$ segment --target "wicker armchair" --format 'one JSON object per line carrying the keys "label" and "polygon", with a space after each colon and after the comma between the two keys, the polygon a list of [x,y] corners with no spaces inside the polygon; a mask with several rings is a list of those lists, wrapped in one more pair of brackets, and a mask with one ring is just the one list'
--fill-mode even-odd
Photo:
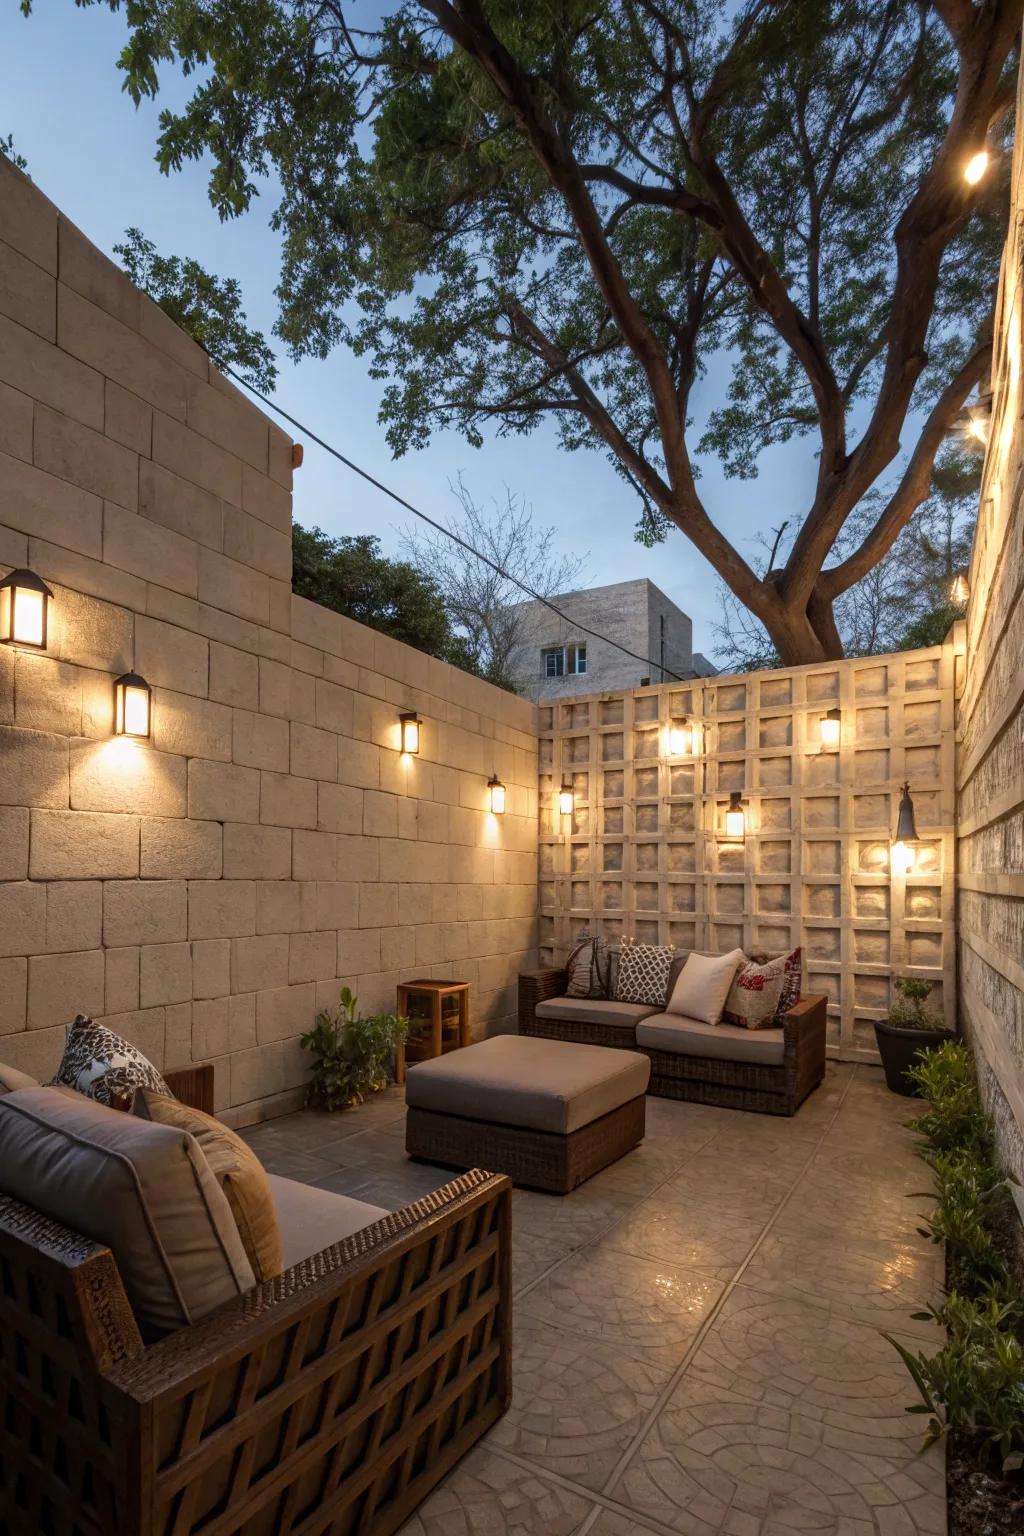
{"label": "wicker armchair", "polygon": [[[110,1252],[11,1199],[0,1196],[0,1529],[8,1536],[257,1536],[389,1536],[508,1405],[510,1390],[510,1181],[475,1170],[266,1282],[193,1326],[144,1347]],[[209,1090],[201,1068],[192,1087],[197,1098]]]}
{"label": "wicker armchair", "polygon": [[[634,1044],[630,1047],[646,1054],[652,1063],[649,1093],[653,1095],[790,1117],[825,1076],[826,997],[822,996],[802,997],[784,1018],[783,1064],[766,1065],[679,1054]],[[536,1017],[537,1003],[564,995],[568,975],[564,969],[551,967],[520,973],[518,1011],[520,1034],[622,1048],[625,1043],[622,1027]]]}

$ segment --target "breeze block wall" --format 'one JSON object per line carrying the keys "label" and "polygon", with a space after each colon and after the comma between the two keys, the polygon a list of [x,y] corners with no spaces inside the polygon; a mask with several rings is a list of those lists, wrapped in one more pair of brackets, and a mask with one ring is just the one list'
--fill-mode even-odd
{"label": "breeze block wall", "polygon": [[[895,974],[921,976],[932,982],[932,1003],[951,1023],[955,1018],[953,711],[955,657],[952,642],[930,650],[594,695],[540,706],[540,941],[543,963],[560,960],[580,929],[707,952],[803,949],[806,991],[829,997],[829,1050],[844,1059],[877,1061],[872,1021],[886,1015]],[[920,838],[913,874],[889,873],[889,847],[903,778],[910,780]],[[684,715],[697,725],[698,751],[690,757],[670,756],[669,728]],[[733,790],[744,795],[747,830],[742,844],[724,838],[724,809]],[[832,706],[843,711],[839,751],[821,749],[819,719]],[[556,797],[563,775],[575,789],[573,816],[560,816]]]}
{"label": "breeze block wall", "polygon": [[[0,1058],[45,1080],[57,1066],[67,1022],[80,1010],[113,1025],[165,1068],[214,1059],[219,1107],[236,1122],[295,1105],[305,1069],[298,1038],[347,981],[366,1011],[394,1007],[396,982],[421,974],[471,980],[473,1025],[479,1035],[513,1026],[517,971],[535,961],[537,850],[535,706],[291,594],[291,442],[25,178],[0,156],[0,566],[32,568],[56,593],[46,654],[0,649]],[[113,736],[113,678],[134,668],[154,687],[152,744]],[[419,757],[399,756],[397,714],[410,708],[424,719]],[[490,816],[486,780],[495,770],[508,786],[507,815]]]}
{"label": "breeze block wall", "polygon": [[1024,1181],[1024,609],[1020,600],[1024,581],[1024,441],[1021,380],[1024,177],[1020,137],[1014,148],[1011,215],[996,313],[992,414],[970,578],[966,680],[958,708],[958,918],[962,1022],[976,1049],[987,1101],[996,1118],[1006,1162],[1019,1181]]}

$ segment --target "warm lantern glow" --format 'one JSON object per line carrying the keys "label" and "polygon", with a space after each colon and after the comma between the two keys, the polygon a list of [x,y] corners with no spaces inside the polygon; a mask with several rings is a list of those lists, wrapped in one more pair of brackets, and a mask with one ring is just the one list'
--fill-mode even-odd
{"label": "warm lantern glow", "polygon": [[672,721],[668,732],[669,754],[673,756],[688,756],[693,754],[695,737],[694,728],[686,717]]}
{"label": "warm lantern glow", "polygon": [[421,719],[413,712],[408,712],[400,715],[401,741],[401,750],[402,754],[417,755],[420,750],[420,737]]}
{"label": "warm lantern glow", "polygon": [[563,781],[559,793],[559,811],[561,815],[571,815],[574,807],[574,793],[571,785]]}
{"label": "warm lantern glow", "polygon": [[730,801],[725,813],[725,831],[728,838],[739,841],[745,838],[745,815],[742,805],[741,791],[733,791],[730,795]]}
{"label": "warm lantern glow", "polygon": [[116,735],[147,739],[151,733],[151,689],[143,677],[136,673],[126,673],[115,682],[115,731]]}
{"label": "warm lantern glow", "polygon": [[841,711],[837,708],[832,708],[820,719],[820,737],[822,748],[827,749],[835,749],[839,747],[841,735]]}
{"label": "warm lantern glow", "polygon": [[4,643],[44,650],[47,642],[49,604],[53,594],[47,585],[34,573],[24,568],[11,572],[0,584],[0,638]]}
{"label": "warm lantern glow", "polygon": [[972,411],[967,418],[966,429],[967,434],[976,442],[982,446],[987,446],[989,434],[989,416],[979,411]]}
{"label": "warm lantern glow", "polygon": [[984,176],[989,166],[989,155],[984,149],[974,154],[967,163],[964,170],[965,180],[971,185],[977,185]]}
{"label": "warm lantern glow", "polygon": [[506,805],[506,786],[493,774],[488,783],[490,794],[490,809],[493,814],[500,815],[505,813]]}
{"label": "warm lantern glow", "polygon": [[895,874],[907,874],[913,869],[915,861],[915,851],[909,844],[902,841],[892,843],[890,855],[890,864],[891,872]]}
{"label": "warm lantern glow", "polygon": [[914,807],[909,788],[909,783],[904,782],[898,809],[896,831],[891,845],[890,856],[890,868],[892,873],[907,874],[914,868],[916,857],[915,846],[918,840]]}
{"label": "warm lantern glow", "polygon": [[960,607],[966,604],[969,598],[970,592],[969,584],[965,575],[958,573],[952,580],[950,587],[950,600],[953,605]]}

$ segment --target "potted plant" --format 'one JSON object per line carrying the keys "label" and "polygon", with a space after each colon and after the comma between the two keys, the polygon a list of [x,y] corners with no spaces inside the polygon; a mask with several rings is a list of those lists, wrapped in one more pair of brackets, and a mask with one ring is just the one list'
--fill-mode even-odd
{"label": "potted plant", "polygon": [[897,995],[884,1021],[876,1021],[874,1027],[887,1085],[890,1090],[906,1096],[918,1096],[918,1087],[907,1073],[918,1061],[920,1054],[934,1049],[956,1036],[943,1025],[938,1015],[926,1007],[932,984],[923,978],[897,977],[894,982]]}
{"label": "potted plant", "polygon": [[331,1111],[361,1103],[367,1095],[386,1087],[390,1079],[390,1064],[396,1048],[407,1037],[409,1022],[404,1016],[382,1013],[363,1017],[358,1014],[358,999],[346,985],[339,993],[339,1006],[335,1011],[323,1010],[318,1014],[314,1027],[301,1037],[301,1045],[312,1054],[311,1079],[308,1096],[309,1104]]}

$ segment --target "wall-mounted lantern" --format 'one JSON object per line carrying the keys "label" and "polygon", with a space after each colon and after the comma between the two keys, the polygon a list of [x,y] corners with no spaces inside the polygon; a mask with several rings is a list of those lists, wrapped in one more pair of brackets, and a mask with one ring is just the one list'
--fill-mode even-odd
{"label": "wall-mounted lantern", "polygon": [[967,604],[970,594],[969,582],[965,574],[957,573],[952,579],[949,593],[951,605],[958,607],[963,607]]}
{"label": "wall-mounted lantern", "polygon": [[684,716],[680,718],[672,720],[668,732],[669,754],[673,756],[689,756],[694,754],[696,750],[696,729],[688,717]]}
{"label": "wall-mounted lantern", "polygon": [[506,786],[499,779],[496,774],[492,774],[488,784],[490,795],[490,809],[492,814],[501,815],[505,813],[506,805]]}
{"label": "wall-mounted lantern", "polygon": [[732,791],[725,812],[725,833],[727,838],[736,841],[743,841],[745,837],[746,824],[741,791]]}
{"label": "wall-mounted lantern", "polygon": [[912,871],[916,860],[915,845],[918,840],[913,802],[909,790],[909,783],[904,782],[898,809],[896,829],[890,852],[890,868],[893,873],[905,874]]}
{"label": "wall-mounted lantern", "polygon": [[841,710],[833,706],[820,720],[820,738],[822,750],[833,750],[839,748],[841,735]]}
{"label": "wall-mounted lantern", "polygon": [[15,569],[0,582],[0,641],[7,644],[40,650],[46,649],[49,617],[49,606],[54,594],[42,579],[28,569]]}
{"label": "wall-mounted lantern", "polygon": [[561,815],[571,815],[574,808],[574,793],[572,785],[563,779],[558,796],[559,811]]}
{"label": "wall-mounted lantern", "polygon": [[144,678],[137,673],[129,672],[118,678],[114,684],[115,706],[115,734],[144,740],[151,735],[152,707],[152,690]]}
{"label": "wall-mounted lantern", "polygon": [[422,721],[415,712],[405,712],[400,715],[401,749],[402,754],[417,755],[420,750],[420,737]]}

